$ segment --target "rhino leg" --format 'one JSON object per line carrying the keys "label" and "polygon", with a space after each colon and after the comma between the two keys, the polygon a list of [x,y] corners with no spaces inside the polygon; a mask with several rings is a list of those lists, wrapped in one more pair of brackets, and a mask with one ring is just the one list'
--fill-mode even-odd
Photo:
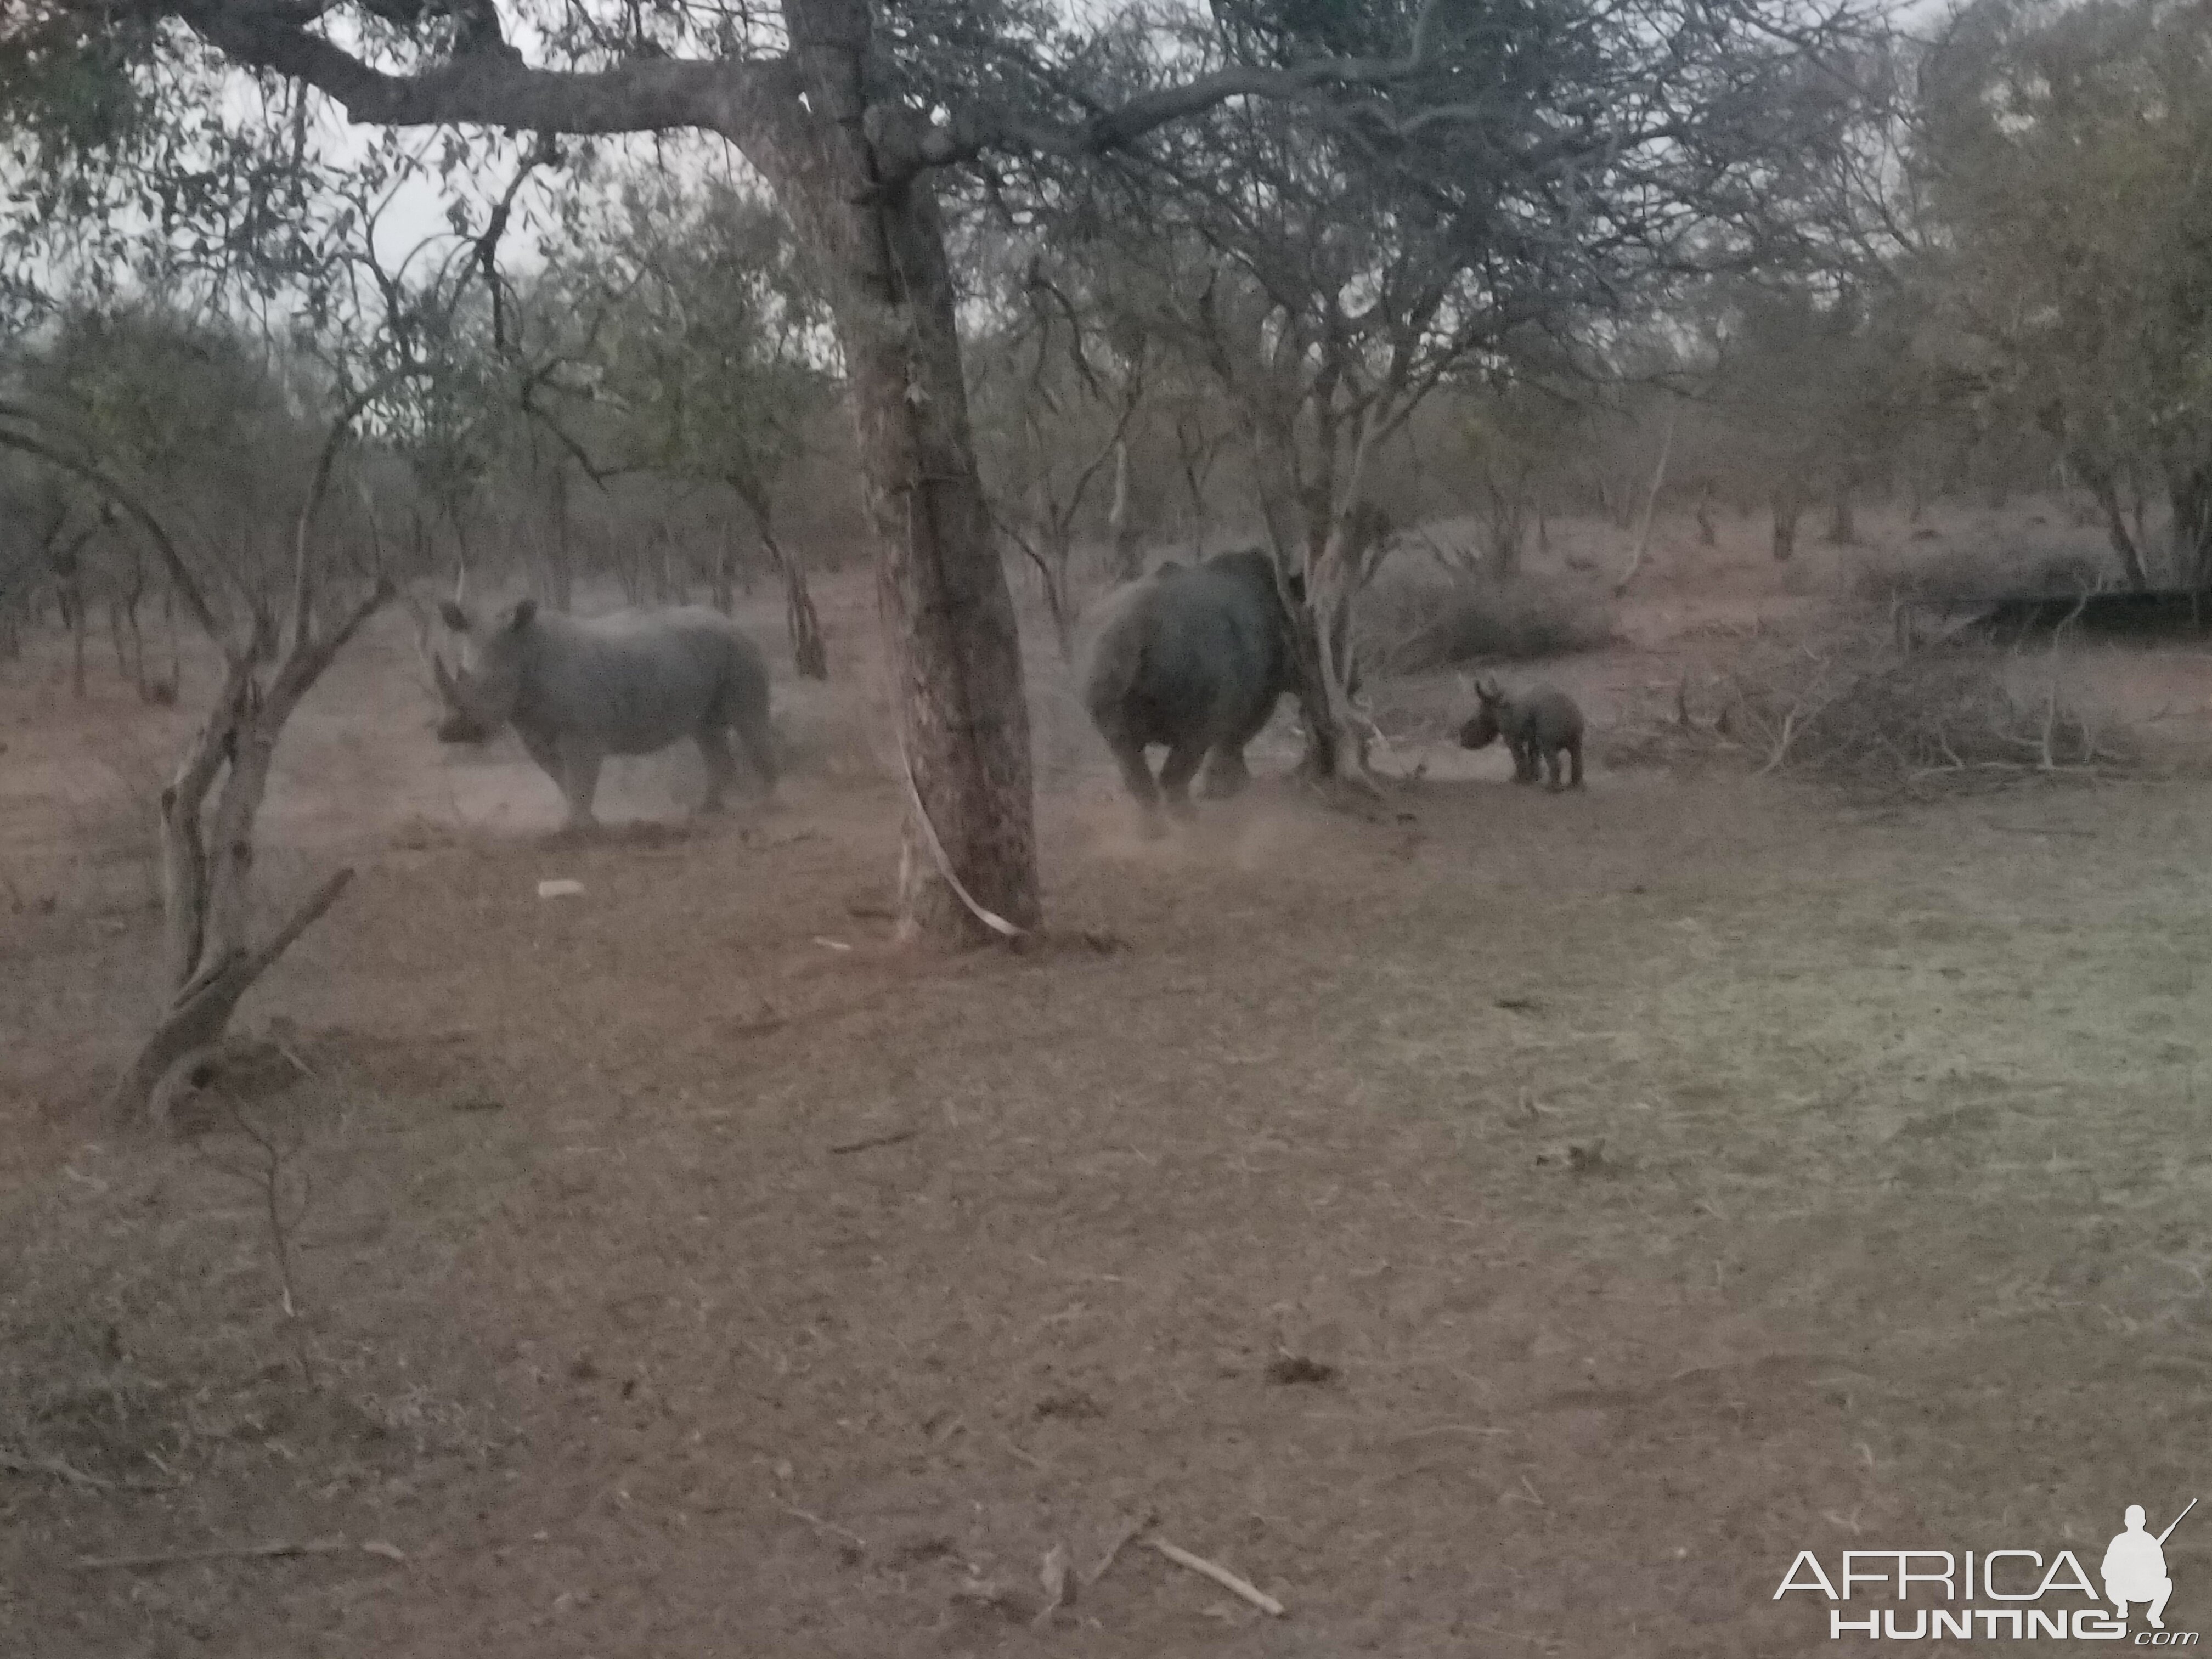
{"label": "rhino leg", "polygon": [[1581,738],[1577,738],[1565,746],[1571,764],[1570,787],[1579,789],[1583,787],[1583,769]]}
{"label": "rhino leg", "polygon": [[1544,753],[1542,757],[1547,776],[1547,788],[1553,793],[1557,793],[1562,788],[1561,772],[1563,749],[1553,749]]}
{"label": "rhino leg", "polygon": [[1169,813],[1188,820],[1196,816],[1189,798],[1189,784],[1206,754],[1206,744],[1201,739],[1187,739],[1171,747],[1162,768],[1159,782],[1160,792]]}
{"label": "rhino leg", "polygon": [[695,739],[704,763],[706,774],[706,791],[699,810],[703,814],[717,813],[722,810],[724,792],[735,774],[736,767],[725,732],[718,727],[706,726],[695,732]]}
{"label": "rhino leg", "polygon": [[1515,738],[1511,743],[1515,775],[1514,781],[1517,783],[1529,783],[1536,781],[1539,772],[1534,744],[1531,742]]}
{"label": "rhino leg", "polygon": [[1222,745],[1213,750],[1207,758],[1200,786],[1200,793],[1210,799],[1229,799],[1242,792],[1251,781],[1241,748]]}
{"label": "rhino leg", "polygon": [[558,744],[550,738],[517,726],[517,735],[526,752],[536,764],[565,793],[565,772]]}
{"label": "rhino leg", "polygon": [[1150,769],[1144,744],[1118,740],[1110,744],[1127,791],[1140,810],[1140,821],[1146,835],[1158,835],[1159,792]]}
{"label": "rhino leg", "polygon": [[575,738],[562,742],[561,782],[568,806],[568,828],[577,830],[588,829],[595,823],[592,808],[603,757],[597,748]]}
{"label": "rhino leg", "polygon": [[765,799],[773,795],[778,779],[778,764],[770,727],[764,716],[756,720],[740,721],[736,727],[740,743],[757,776],[762,798]]}

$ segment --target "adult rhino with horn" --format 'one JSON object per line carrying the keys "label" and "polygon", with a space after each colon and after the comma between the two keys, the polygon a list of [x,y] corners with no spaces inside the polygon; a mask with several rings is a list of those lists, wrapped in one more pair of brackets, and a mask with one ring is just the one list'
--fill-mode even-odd
{"label": "adult rhino with horn", "polygon": [[435,733],[445,743],[482,743],[511,723],[526,750],[565,795],[569,829],[589,828],[599,771],[605,757],[653,754],[687,738],[696,743],[705,763],[708,786],[702,811],[716,811],[737,769],[727,737],[734,730],[765,797],[775,789],[776,765],[770,729],[769,675],[760,648],[727,618],[702,606],[626,611],[586,619],[543,611],[527,598],[481,621],[452,600],[439,607],[445,625],[466,641],[463,667],[452,672],[434,655],[432,666],[447,712]]}

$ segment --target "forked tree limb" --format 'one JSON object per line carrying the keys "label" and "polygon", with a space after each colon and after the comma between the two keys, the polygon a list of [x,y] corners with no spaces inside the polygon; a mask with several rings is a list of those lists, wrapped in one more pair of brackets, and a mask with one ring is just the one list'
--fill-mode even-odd
{"label": "forked tree limb", "polygon": [[114,1088],[109,1101],[110,1115],[120,1124],[132,1121],[143,1111],[173,1068],[220,1039],[241,997],[306,930],[329,908],[356,875],[350,866],[338,869],[307,897],[275,935],[258,949],[237,951],[199,974],[181,992]]}
{"label": "forked tree limb", "polygon": [[249,653],[231,659],[223,685],[160,803],[165,929],[165,990],[173,995],[181,991],[198,967],[204,945],[208,898],[207,854],[202,835],[202,815],[206,798],[227,758],[234,751],[240,728],[248,721],[255,661]]}

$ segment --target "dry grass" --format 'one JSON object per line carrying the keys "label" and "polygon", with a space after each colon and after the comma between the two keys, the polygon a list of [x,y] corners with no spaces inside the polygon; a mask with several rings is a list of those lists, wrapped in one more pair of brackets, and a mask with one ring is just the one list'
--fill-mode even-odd
{"label": "dry grass", "polygon": [[[636,1652],[1134,1659],[1201,1652],[1604,1653],[1631,1659],[1766,1659],[1817,1644],[1826,1609],[1771,1594],[1795,1551],[2076,1541],[2183,1485],[2212,1337],[2201,1213],[2207,791],[2187,783],[1852,816],[1823,793],[1737,777],[1607,776],[1565,799],[1478,778],[1408,785],[1378,824],[1262,782],[1163,842],[1138,842],[1093,751],[1039,803],[1056,950],[933,960],[882,943],[900,795],[884,778],[802,764],[773,817],[647,825],[556,847],[557,797],[519,757],[440,753],[404,691],[404,640],[345,659],[288,744],[269,854],[362,875],[246,1012],[312,1072],[267,1065],[265,1107],[300,1111],[299,1333],[287,1331],[261,1188],[170,1141],[88,1141],[70,1074],[98,1075],[128,1037],[150,912],[111,939],[72,890],[0,941],[0,1652],[59,1659],[286,1653],[478,1659]],[[1,708],[0,860],[70,850],[64,783],[93,768],[67,709]],[[1009,1620],[1048,1558],[1096,1563],[1151,1513],[1165,1534],[1284,1601],[1286,1625],[1127,1548],[1047,1630]],[[78,1558],[341,1536],[403,1550],[85,1573]],[[2173,1624],[2201,1626],[2212,1534],[2175,1534]],[[1720,705],[1698,681],[1691,708],[1706,753]],[[1624,647],[1590,674],[1666,672]],[[575,877],[585,895],[542,902],[546,876]],[[810,717],[835,751],[838,708]]]}
{"label": "dry grass", "polygon": [[1494,577],[1462,574],[1447,578],[1407,574],[1381,578],[1361,599],[1359,620],[1364,654],[1390,674],[1415,674],[1481,661],[1511,662],[1547,658],[1602,647],[1613,636],[1613,611],[1599,595],[1580,584],[1528,576]]}

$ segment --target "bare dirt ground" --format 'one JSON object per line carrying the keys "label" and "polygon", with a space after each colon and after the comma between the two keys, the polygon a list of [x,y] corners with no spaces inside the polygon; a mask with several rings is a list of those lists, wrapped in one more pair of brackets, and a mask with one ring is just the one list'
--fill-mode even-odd
{"label": "bare dirt ground", "polygon": [[[581,847],[548,843],[558,798],[513,750],[442,752],[398,625],[348,655],[289,734],[264,858],[272,906],[343,860],[361,878],[244,1011],[285,1049],[253,1107],[301,1126],[295,1327],[282,1313],[261,1187],[238,1174],[235,1135],[173,1143],[102,1136],[94,1106],[143,1012],[154,922],[144,820],[183,717],[141,708],[102,677],[81,706],[39,657],[0,682],[0,1652],[31,1656],[1225,1655],[1771,1656],[1826,1649],[1826,1603],[1772,1592],[1798,1549],[2073,1547],[2094,1567],[2127,1503],[2163,1519],[2203,1487],[2211,1373],[2211,787],[2181,775],[1871,810],[1793,782],[1600,769],[1580,796],[1511,788],[1502,755],[1459,756],[1362,818],[1270,781],[1164,845],[1136,840],[1048,656],[1036,661],[1051,936],[1025,952],[933,960],[884,943],[898,799],[878,758],[871,592],[857,575],[823,594],[838,680],[778,690],[796,765],[777,807],[686,825],[687,761],[637,762],[610,780],[616,812],[649,821]],[[1830,602],[1843,552],[1778,573],[1743,534],[1716,552],[1664,545],[1613,648],[1547,667],[1607,724],[1749,617]],[[2084,656],[2114,705],[2202,741],[2212,658],[2183,645]],[[1159,1534],[1233,1569],[1287,1605],[1281,1620],[1136,1547],[1041,1623],[1040,1562],[1062,1547],[1083,1577],[1130,1524],[1156,1513]],[[2169,1540],[2174,1629],[2212,1626],[2212,1522]],[[316,1553],[87,1567],[92,1560],[279,1541]],[[1450,712],[1446,677],[1393,691],[1411,729]]]}

